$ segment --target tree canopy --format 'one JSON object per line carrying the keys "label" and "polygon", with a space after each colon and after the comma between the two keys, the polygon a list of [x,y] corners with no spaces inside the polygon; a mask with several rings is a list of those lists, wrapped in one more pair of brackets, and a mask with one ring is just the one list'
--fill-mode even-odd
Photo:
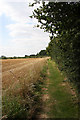
{"label": "tree canopy", "polygon": [[[48,3],[44,3],[38,8],[34,10],[32,17],[36,18],[40,24],[41,25],[36,25],[45,31],[50,33],[50,40],[51,40],[47,48],[47,51],[51,58],[55,60],[58,65],[59,69],[64,71],[66,73],[66,77],[67,75],[69,81],[71,81],[77,85],[79,89],[80,83],[80,77],[79,73],[80,67],[79,68],[80,58],[80,24],[80,17],[79,13],[80,9],[80,2],[61,2],[53,3],[55,2],[50,2]],[[56,33],[56,38],[55,36]]]}
{"label": "tree canopy", "polygon": [[80,17],[79,13],[80,7],[80,3],[78,2],[73,3],[72,1],[71,3],[65,2],[60,2],[56,3],[52,2],[47,3],[49,4],[42,3],[44,4],[38,8],[34,10],[32,17],[34,17],[39,20],[37,21],[41,23],[40,28],[46,29],[44,30],[48,32],[49,32],[53,35],[54,33],[58,34],[65,33],[67,31],[72,31],[74,27],[75,29],[75,26],[77,30],[79,29],[80,21],[79,22]]}
{"label": "tree canopy", "polygon": [[47,56],[47,51],[46,50],[42,50],[36,55],[39,56]]}

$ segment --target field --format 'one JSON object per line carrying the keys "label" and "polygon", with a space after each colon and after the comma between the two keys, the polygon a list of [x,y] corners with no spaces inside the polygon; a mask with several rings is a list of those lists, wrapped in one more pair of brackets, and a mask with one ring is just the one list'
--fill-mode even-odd
{"label": "field", "polygon": [[44,118],[78,118],[78,99],[77,94],[76,87],[75,87],[69,83],[66,77],[58,68],[56,63],[48,58],[48,57],[44,58],[37,58],[17,59],[12,59],[2,60],[2,104],[2,113],[3,119],[14,119],[21,120],[19,119],[27,120],[25,119],[29,120],[33,118],[37,118],[36,120]]}
{"label": "field", "polygon": [[40,72],[44,64],[47,59],[48,58],[29,58],[25,59],[12,59],[2,60],[2,82],[3,94],[6,94],[4,93],[12,89],[16,89],[20,84],[22,87],[23,83],[24,85],[27,84],[31,84],[31,82],[36,82],[36,81],[39,77]]}
{"label": "field", "polygon": [[[8,118],[12,119],[13,118],[20,118],[25,119],[29,117],[31,118],[33,114],[33,113],[37,107],[37,106],[34,105],[39,102],[40,98],[40,93],[41,89],[40,86],[42,84],[41,80],[44,81],[41,78],[41,71],[43,70],[44,66],[45,65],[48,58],[47,57],[45,58],[36,58],[18,59],[8,59],[2,60],[2,101],[2,115],[4,119]],[[40,89],[38,92],[39,87]]]}

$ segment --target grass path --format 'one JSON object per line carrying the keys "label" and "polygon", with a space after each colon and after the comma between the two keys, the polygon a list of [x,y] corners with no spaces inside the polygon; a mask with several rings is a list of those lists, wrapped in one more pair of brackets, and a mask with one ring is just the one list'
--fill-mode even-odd
{"label": "grass path", "polygon": [[75,93],[75,90],[71,88],[71,87],[67,81],[64,79],[66,79],[64,75],[59,71],[56,64],[54,63],[56,62],[50,61],[48,63],[48,74],[46,82],[43,88],[42,87],[43,92],[42,99],[43,102],[42,107],[42,112],[40,114],[40,118],[78,118],[78,105],[76,104],[77,102],[77,97]]}

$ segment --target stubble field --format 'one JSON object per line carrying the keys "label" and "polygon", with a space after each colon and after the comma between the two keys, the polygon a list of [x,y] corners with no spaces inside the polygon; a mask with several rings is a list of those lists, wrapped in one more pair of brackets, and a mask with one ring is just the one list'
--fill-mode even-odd
{"label": "stubble field", "polygon": [[26,59],[12,59],[2,60],[2,82],[3,94],[4,94],[8,91],[12,89],[13,90],[15,91],[16,87],[17,89],[17,90],[21,88],[21,86],[25,86],[23,85],[28,84],[26,85],[36,82],[36,80],[38,80],[41,69],[42,71],[43,66],[47,59],[48,58],[28,58]]}
{"label": "stubble field", "polygon": [[[2,119],[5,118],[3,119],[11,118],[9,119],[16,118],[21,118],[25,120],[26,118],[29,119],[33,116],[35,111],[38,106],[38,103],[40,99],[41,93],[40,93],[41,88],[40,84],[42,84],[41,80],[44,81],[41,78],[41,71],[43,70],[44,66],[46,63],[48,58],[47,57],[45,58],[35,58],[17,59],[8,59],[2,60],[2,117],[3,115]],[[38,92],[39,87],[40,89]]]}

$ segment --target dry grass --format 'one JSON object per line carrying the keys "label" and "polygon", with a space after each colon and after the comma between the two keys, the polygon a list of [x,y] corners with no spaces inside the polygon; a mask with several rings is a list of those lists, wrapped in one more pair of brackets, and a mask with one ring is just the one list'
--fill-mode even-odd
{"label": "dry grass", "polygon": [[34,83],[38,80],[40,76],[39,77],[40,73],[41,69],[42,71],[43,66],[47,59],[48,58],[30,58],[28,59],[19,59],[9,60],[11,59],[7,60],[3,60],[2,63],[2,82],[3,94],[7,93],[5,92],[10,92],[8,91],[12,89],[15,93],[16,88],[18,92],[19,92],[21,88],[22,88],[26,85],[28,85],[32,83]]}
{"label": "dry grass", "polygon": [[44,79],[44,72],[42,75],[43,70],[43,66],[44,66],[48,58],[31,58],[29,59],[22,59],[6,60],[2,60],[2,66],[3,64],[2,71],[2,86],[3,104],[2,109],[3,107],[3,112],[2,116],[8,116],[6,117],[12,119],[19,118],[23,118],[21,119],[25,120],[26,118],[29,119],[33,116],[35,111],[39,105],[37,104],[40,104],[41,94],[41,87],[43,83]]}

